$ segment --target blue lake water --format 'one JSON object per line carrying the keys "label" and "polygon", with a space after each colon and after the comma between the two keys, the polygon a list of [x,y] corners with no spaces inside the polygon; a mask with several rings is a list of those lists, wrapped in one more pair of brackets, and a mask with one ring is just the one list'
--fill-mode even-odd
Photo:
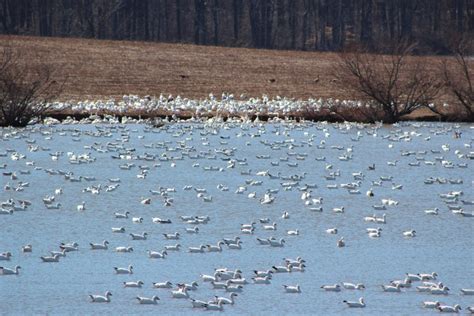
{"label": "blue lake water", "polygon": [[[0,276],[0,314],[13,315],[49,314],[186,314],[207,312],[192,307],[189,300],[172,298],[170,289],[154,289],[151,283],[169,280],[174,283],[199,281],[198,291],[190,291],[190,297],[207,301],[217,295],[229,296],[224,290],[214,290],[210,284],[200,279],[200,274],[213,274],[215,268],[241,269],[243,277],[250,281],[239,294],[234,305],[224,307],[225,313],[262,315],[279,314],[316,314],[429,315],[437,311],[422,308],[422,302],[438,300],[449,305],[459,304],[464,308],[474,305],[474,296],[460,295],[460,288],[474,288],[474,218],[453,213],[438,195],[454,191],[463,191],[457,203],[466,213],[473,212],[474,207],[460,202],[473,200],[473,160],[468,158],[474,137],[473,126],[435,123],[411,123],[381,127],[314,123],[300,124],[229,124],[173,124],[161,129],[153,129],[143,125],[107,125],[35,126],[24,130],[0,129],[0,166],[6,164],[2,170],[0,200],[28,200],[33,203],[26,210],[0,216],[0,252],[12,252],[12,260],[0,262],[5,267],[21,266],[19,276]],[[436,271],[439,280],[450,288],[450,294],[441,296],[417,292],[418,281],[400,293],[384,293],[380,285],[405,277],[405,273],[430,273]],[[252,284],[253,270],[266,270],[298,255],[306,260],[306,271],[274,274],[270,285]],[[220,253],[188,253],[188,247],[217,243],[220,239],[241,236],[242,250],[229,250],[225,245]],[[69,253],[57,263],[43,263],[40,258],[59,248],[60,242],[78,242],[80,251]],[[304,184],[316,184],[318,188],[309,188],[313,198],[323,197],[322,212],[311,211],[301,197]],[[195,226],[182,222],[180,215],[210,216],[209,224],[199,224],[199,234],[187,234],[185,228]],[[364,283],[367,289],[326,292],[319,287],[342,282]],[[158,251],[177,242],[183,246],[180,252],[170,252],[165,259],[149,259],[146,250]],[[62,204],[59,209],[46,209],[41,198],[54,194],[57,188],[63,188],[63,195],[57,195],[55,201]],[[110,304],[91,304],[88,294],[103,294],[108,290],[113,293]],[[285,238],[286,244],[281,248],[259,245],[256,238]],[[161,188],[176,188],[167,195],[173,200],[170,206],[164,206],[164,197],[149,192]],[[160,298],[157,305],[138,305],[136,295],[150,297],[157,294]],[[356,300],[363,296],[367,305],[364,309],[348,308],[342,300]],[[212,196],[212,202],[204,202],[194,190],[182,190],[185,185],[207,189],[205,196]],[[95,177],[93,181],[68,182],[58,171],[73,173],[73,177]],[[269,188],[276,190],[274,203],[262,205],[259,200]],[[266,217],[277,224],[277,231],[265,231],[257,219]],[[386,213],[386,224],[367,223],[363,218]],[[253,235],[241,234],[240,224],[257,222]],[[126,267],[133,264],[134,273],[130,275],[115,275],[113,267]],[[382,205],[381,199],[392,199],[399,204],[375,211],[371,205]],[[339,185],[358,182],[360,194],[351,194]],[[109,240],[109,250],[90,250],[89,242],[98,243]],[[73,155],[89,154],[90,163],[70,163]],[[380,238],[368,238],[367,227],[383,228]],[[283,291],[285,285],[300,285],[302,294],[290,294]],[[111,178],[121,178],[117,190],[105,192]],[[123,287],[123,281],[144,281],[141,289]],[[128,233],[148,232],[148,240],[132,240]],[[164,240],[163,233],[181,233],[180,241]],[[132,213],[128,219],[116,219],[113,213],[120,210]],[[22,191],[6,190],[5,186],[17,187],[19,182],[30,182]],[[114,251],[117,246],[133,246],[132,253],[118,253]],[[428,177],[445,179],[447,183],[424,184]],[[171,224],[152,223],[153,216],[172,220]],[[372,184],[382,176],[393,176],[392,181],[382,181],[381,187]],[[82,190],[101,184],[99,195]],[[137,178],[141,166],[150,168],[145,178]],[[32,253],[23,253],[20,248],[28,243],[34,247]],[[439,207],[439,215],[426,215],[424,210]],[[281,177],[257,176],[258,172],[266,170]],[[124,234],[112,233],[111,228],[122,226],[127,230]],[[416,230],[416,237],[404,238],[403,231]],[[343,235],[347,247],[338,248],[335,243]],[[337,171],[341,174],[333,180],[326,180],[324,176]],[[296,229],[301,233],[297,236],[287,236],[286,231]],[[83,200],[87,209],[80,213],[76,208]],[[462,131],[462,139],[453,139],[454,130]],[[131,217],[143,217],[143,224],[133,223]],[[338,228],[338,235],[328,234],[325,229]],[[261,185],[246,185],[247,180],[262,181]],[[126,163],[134,164],[129,171],[119,168]],[[361,171],[364,177],[357,181],[352,174]],[[26,155],[23,159],[11,160],[15,153]],[[334,207],[344,207],[345,213],[334,213]],[[242,185],[248,189],[242,194],[235,193]],[[285,210],[291,215],[287,220],[280,217]],[[139,202],[146,198],[152,198],[148,206]],[[15,172],[18,178],[13,181],[7,172]],[[375,196],[370,198],[365,195],[371,187]],[[392,189],[392,183],[402,185],[402,190]],[[283,182],[296,182],[285,190]],[[217,185],[228,186],[228,191],[218,190]],[[229,168],[229,159],[235,161],[235,168]],[[256,192],[256,198],[247,197],[250,192]],[[448,181],[462,180],[462,184],[453,184]],[[386,164],[397,160],[396,167]],[[338,189],[326,188],[337,183]],[[420,166],[409,166],[418,161]],[[367,169],[374,163],[375,170]]]}

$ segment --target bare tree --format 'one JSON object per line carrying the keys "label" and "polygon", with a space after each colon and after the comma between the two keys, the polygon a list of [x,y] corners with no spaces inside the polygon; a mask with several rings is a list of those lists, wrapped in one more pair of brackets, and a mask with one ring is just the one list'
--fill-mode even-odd
{"label": "bare tree", "polygon": [[51,106],[48,102],[59,95],[63,85],[53,80],[52,75],[54,71],[52,66],[44,64],[40,66],[35,66],[28,63],[23,59],[24,55],[6,45],[0,53],[0,126],[8,126],[21,127],[25,126],[30,122],[32,118],[42,115]]}
{"label": "bare tree", "polygon": [[467,118],[467,120],[472,122],[474,119],[474,91],[473,87],[474,83],[473,73],[474,63],[473,57],[469,54],[472,50],[472,48],[468,46],[469,42],[465,40],[460,40],[455,46],[453,51],[454,55],[454,58],[449,60],[444,60],[441,64],[441,71],[445,86],[448,92],[453,95],[456,101],[455,111],[457,118]]}
{"label": "bare tree", "polygon": [[365,49],[357,49],[351,52],[340,52],[340,59],[336,66],[334,74],[337,78],[336,83],[344,90],[357,98],[373,103],[377,112],[383,113],[382,120],[386,122],[394,122],[420,108],[426,108],[433,110],[431,104],[440,91],[441,83],[435,72],[429,70],[427,59],[411,57],[415,45],[398,44],[390,50],[392,54],[369,54]]}

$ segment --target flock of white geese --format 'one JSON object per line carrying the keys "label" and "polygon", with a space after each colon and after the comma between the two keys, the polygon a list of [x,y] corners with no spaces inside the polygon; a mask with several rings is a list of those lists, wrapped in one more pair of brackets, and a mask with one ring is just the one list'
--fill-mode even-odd
{"label": "flock of white geese", "polygon": [[[192,236],[206,234],[206,227],[216,221],[216,216],[182,213],[171,217],[144,216],[132,207],[128,210],[117,209],[110,213],[116,224],[108,229],[111,237],[80,245],[76,242],[58,242],[58,249],[46,254],[35,254],[36,245],[25,240],[22,249],[0,249],[0,276],[20,276],[33,271],[21,271],[20,265],[15,265],[20,252],[38,256],[38,263],[58,263],[65,257],[74,257],[74,253],[96,251],[134,252],[134,246],[121,244],[127,239],[145,243],[153,235],[160,235],[166,244],[162,249],[156,249],[150,244],[142,258],[172,260],[175,252],[188,252],[191,264],[195,253],[218,253],[240,250],[244,259],[246,248],[267,247],[283,254],[287,244],[296,243],[297,238],[304,238],[304,230],[296,227],[288,228],[294,214],[302,209],[309,214],[328,213],[343,217],[347,213],[354,212],[351,199],[366,199],[371,201],[373,210],[359,219],[367,223],[366,234],[369,239],[384,238],[385,227],[390,227],[390,219],[396,216],[400,201],[392,198],[389,193],[415,189],[404,187],[397,172],[408,172],[416,168],[429,167],[433,174],[442,169],[445,174],[451,169],[465,169],[469,178],[470,162],[474,157],[469,135],[453,140],[464,147],[453,152],[449,143],[429,150],[394,150],[397,144],[407,143],[416,137],[428,142],[439,134],[449,140],[457,127],[447,125],[433,126],[428,134],[416,130],[423,125],[411,124],[411,133],[396,124],[391,132],[378,134],[383,125],[335,124],[301,122],[269,123],[230,121],[225,123],[214,119],[202,123],[168,125],[158,130],[144,125],[145,134],[138,134],[142,148],[128,146],[133,133],[127,125],[98,125],[93,129],[78,130],[66,127],[32,127],[26,130],[0,129],[0,165],[2,176],[1,209],[2,223],[8,225],[8,216],[16,216],[16,212],[45,210],[49,212],[64,211],[68,196],[80,194],[83,201],[76,205],[74,212],[84,213],[96,211],[89,206],[89,200],[101,194],[126,193],[129,183],[121,180],[122,174],[136,172],[136,182],[155,177],[155,171],[165,165],[179,173],[182,160],[191,160],[193,168],[201,169],[203,178],[215,172],[228,172],[242,180],[240,185],[231,187],[223,183],[217,184],[217,192],[223,196],[232,194],[251,203],[256,207],[272,209],[272,217],[254,217],[251,221],[235,224],[235,236],[222,235],[221,239],[194,245]],[[121,281],[124,288],[152,288],[170,292],[166,297],[188,300],[190,308],[223,311],[225,305],[237,304],[246,287],[270,285],[278,275],[289,273],[293,276],[312,268],[304,258],[311,254],[302,254],[295,258],[284,258],[282,262],[274,262],[262,270],[244,271],[238,268],[210,267],[199,276],[200,281],[187,283],[150,280]],[[439,279],[438,272],[408,273],[397,280],[389,280],[383,285],[346,282],[320,285],[322,292],[349,291],[360,294],[368,287],[378,287],[381,292],[397,293],[411,290],[444,298],[449,297],[451,289]],[[421,216],[436,216],[449,213],[461,220],[472,220],[472,192],[464,192],[454,188],[473,179],[451,178],[432,175],[415,184],[430,186],[445,185],[448,189],[433,201],[433,207],[421,210]],[[212,205],[217,197],[209,186],[200,186],[190,183],[181,188],[160,186],[143,190],[141,198],[131,204],[144,209],[153,207],[173,209],[179,192],[196,196],[196,203]],[[393,174],[377,174],[381,162],[376,157],[353,170],[344,170],[344,162],[350,162],[359,154],[358,143],[364,137],[384,139],[393,153],[393,160],[382,162],[393,168]],[[115,177],[104,179],[99,175],[89,176],[54,167],[61,160],[67,166],[94,164],[106,156],[118,167]],[[62,177],[63,186],[50,188],[51,192],[40,201],[17,197],[32,189],[29,178],[39,174]],[[57,136],[71,136],[72,152],[55,151],[38,144],[37,137],[52,140]],[[327,227],[323,231],[327,236],[336,235],[333,241],[334,251],[341,251],[352,242],[351,238],[341,236],[347,228]],[[421,301],[422,308],[457,313],[463,308],[458,304],[447,304],[441,299]],[[311,184],[308,179],[313,170],[299,170],[303,160],[311,160],[324,170],[323,178]],[[278,202],[281,192],[292,193],[298,201],[294,210],[278,210]],[[409,239],[419,238],[416,227],[406,227],[389,238]],[[112,303],[112,291],[104,289],[105,293],[91,294],[88,299],[93,303]],[[240,146],[256,145],[266,149],[254,157],[240,156]],[[138,304],[158,304],[166,294],[134,297]],[[305,288],[296,282],[284,285],[280,290],[292,294],[305,294]],[[349,308],[371,307],[361,294],[359,299],[340,301]],[[134,276],[134,265],[110,268],[112,274]],[[331,141],[331,133],[351,134],[349,144],[336,144]],[[205,299],[199,296],[199,289],[205,283],[219,294]],[[346,190],[350,200],[330,201],[333,190]],[[158,224],[156,231],[135,231],[146,221]],[[51,165],[35,161],[35,155],[48,151]],[[73,145],[80,142],[87,136],[99,137],[94,141],[82,147]],[[464,287],[457,290],[462,295],[474,295],[474,287]],[[290,134],[297,129],[305,136],[303,141],[295,141]],[[70,192],[70,183],[84,184],[82,192]],[[159,140],[160,133],[170,133],[177,142]],[[9,147],[8,140],[24,140],[24,147]],[[341,183],[342,175],[350,174],[351,182]],[[271,131],[275,137],[272,141],[261,136]],[[312,147],[317,149],[317,157],[307,153]],[[189,144],[197,137],[201,147]],[[256,161],[267,168],[255,170]],[[268,154],[268,149],[275,153],[286,152],[280,156]],[[464,306],[467,311],[474,313],[474,306]],[[172,232],[166,227],[180,227]],[[278,189],[268,183],[279,183]],[[155,137],[147,144],[148,135]]]}

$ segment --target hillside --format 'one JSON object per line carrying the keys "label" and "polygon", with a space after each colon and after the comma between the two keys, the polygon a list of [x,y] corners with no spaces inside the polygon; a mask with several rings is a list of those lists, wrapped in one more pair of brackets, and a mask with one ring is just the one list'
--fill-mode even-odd
{"label": "hillside", "polygon": [[190,98],[205,98],[210,92],[219,95],[223,92],[233,93],[237,95],[260,96],[265,93],[271,96],[277,95],[300,98],[317,97],[342,97],[331,81],[331,64],[336,61],[337,56],[332,53],[325,53],[265,50],[140,42],[38,37],[8,37],[1,36],[0,45],[9,42],[13,47],[22,51],[30,64],[39,63],[49,63],[57,67],[57,81],[67,80],[62,98],[79,100],[118,97],[124,94],[153,95],[166,94],[180,95]]}
{"label": "hillside", "polygon": [[234,93],[237,97],[244,94],[248,97],[266,94],[272,97],[277,95],[305,99],[310,97],[317,98],[336,98],[355,99],[349,95],[345,95],[336,85],[331,74],[332,68],[338,57],[333,53],[287,51],[265,50],[141,42],[35,37],[10,37],[0,36],[0,45],[9,45],[21,51],[29,64],[50,63],[57,69],[55,76],[59,82],[67,80],[60,100],[84,100],[120,98],[125,94],[132,94],[157,96],[161,93],[166,95],[171,94],[189,98],[206,98],[210,92],[219,95],[223,92]]}

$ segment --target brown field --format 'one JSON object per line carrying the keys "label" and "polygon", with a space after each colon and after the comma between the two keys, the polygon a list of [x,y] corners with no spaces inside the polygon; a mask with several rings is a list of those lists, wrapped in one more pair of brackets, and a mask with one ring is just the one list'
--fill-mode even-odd
{"label": "brown field", "polygon": [[[257,97],[263,94],[273,97],[277,95],[299,99],[316,98],[333,98],[356,99],[341,90],[333,80],[332,69],[338,58],[337,54],[333,53],[251,49],[142,42],[82,39],[66,38],[55,38],[16,36],[12,37],[0,36],[0,46],[9,45],[21,51],[29,64],[51,64],[56,68],[55,77],[60,83],[66,80],[64,90],[60,99],[77,101],[115,98],[119,99],[123,94],[131,94],[157,96],[161,93],[197,99],[206,98],[210,92],[218,96],[223,92],[233,93],[237,97],[244,93],[247,97]],[[433,66],[439,61],[434,57],[423,57],[433,59]],[[441,95],[439,101],[447,101],[448,97]],[[429,114],[422,111],[421,116]]]}

